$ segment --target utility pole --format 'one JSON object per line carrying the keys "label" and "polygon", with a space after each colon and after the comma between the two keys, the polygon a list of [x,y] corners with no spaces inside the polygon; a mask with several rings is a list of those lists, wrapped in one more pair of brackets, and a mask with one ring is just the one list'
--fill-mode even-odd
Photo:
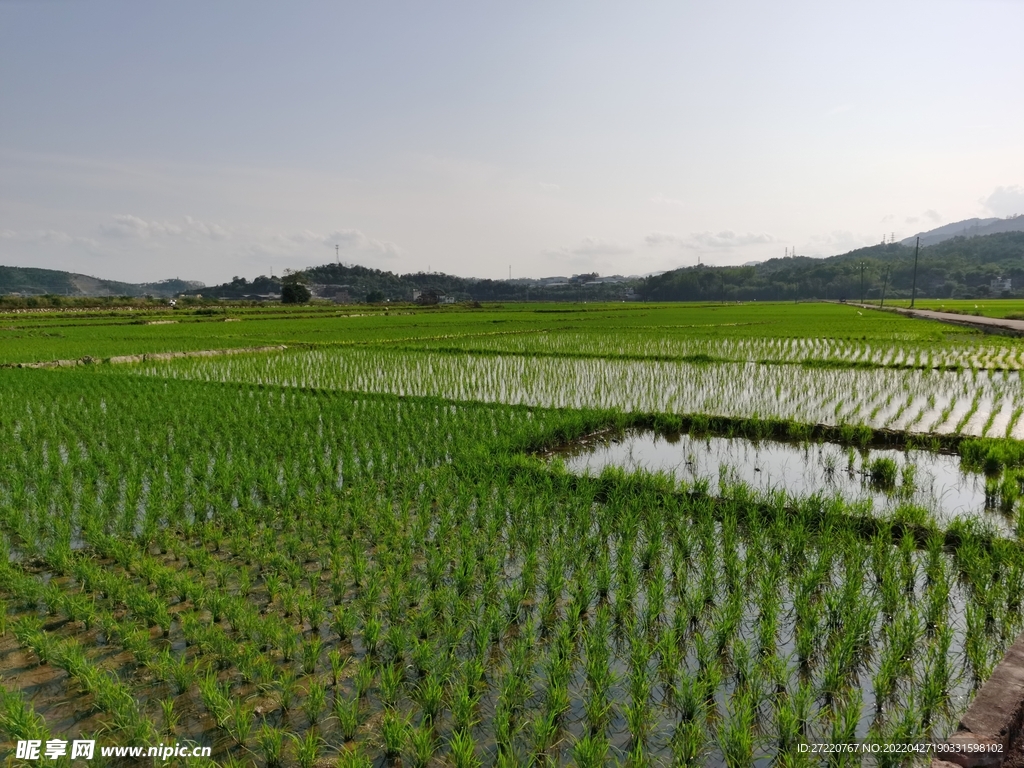
{"label": "utility pole", "polygon": [[337,244],[335,245],[336,251],[336,259],[339,266],[340,264],[340,252],[339,245]]}
{"label": "utility pole", "polygon": [[918,237],[916,241],[913,279],[912,288],[912,298],[910,308],[913,309],[915,304],[916,294],[916,275],[918,262],[919,244],[920,238]]}
{"label": "utility pole", "polygon": [[865,303],[864,302],[864,276],[865,262],[861,261],[860,263],[861,283],[861,304]]}
{"label": "utility pole", "polygon": [[886,291],[887,283],[889,276],[891,268],[887,267],[881,296],[880,305],[880,309],[884,307],[884,300]]}

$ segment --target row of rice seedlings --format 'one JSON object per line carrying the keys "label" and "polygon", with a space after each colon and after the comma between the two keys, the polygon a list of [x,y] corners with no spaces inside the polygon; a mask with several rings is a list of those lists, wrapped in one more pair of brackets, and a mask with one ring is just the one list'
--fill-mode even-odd
{"label": "row of rice seedlings", "polygon": [[928,369],[961,368],[981,368],[995,370],[1020,370],[1024,365],[1024,347],[1007,344],[1005,340],[982,336],[973,344],[909,342],[901,339],[871,341],[820,337],[812,338],[704,336],[694,327],[679,329],[668,326],[652,326],[645,329],[614,330],[599,328],[589,331],[552,331],[544,330],[496,335],[470,334],[438,340],[412,340],[390,341],[389,345],[401,344],[407,347],[440,351],[483,351],[516,354],[672,359],[761,362],[775,364],[817,362]]}
{"label": "row of rice seedlings", "polygon": [[[239,356],[221,359],[193,359],[135,367],[143,375],[201,381],[246,382],[295,388],[333,389],[565,408],[616,408],[628,411],[694,413],[734,416],[787,418],[807,423],[865,423],[870,426],[900,429],[921,426],[923,431],[947,429],[959,434],[1024,436],[1020,422],[1009,423],[1012,413],[1022,405],[1018,374],[1001,372],[814,368],[792,368],[751,363],[705,365],[682,362],[466,355],[386,350],[325,349],[270,356]],[[889,407],[893,392],[906,392],[905,399]]]}

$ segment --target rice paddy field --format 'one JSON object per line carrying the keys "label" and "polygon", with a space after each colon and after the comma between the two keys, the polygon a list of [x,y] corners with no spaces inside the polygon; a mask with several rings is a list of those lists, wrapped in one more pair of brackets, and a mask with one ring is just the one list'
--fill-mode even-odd
{"label": "rice paddy field", "polygon": [[[211,756],[181,764],[231,766],[792,766],[822,763],[806,746],[828,742],[910,746],[866,758],[869,765],[926,764],[930,757],[912,746],[945,739],[1020,630],[1024,585],[1024,393],[1020,385],[1024,346],[1015,339],[840,305],[624,305],[226,309],[156,313],[21,313],[0,316],[0,732],[8,764],[20,765],[12,746],[17,740],[94,738],[101,745],[189,744],[210,747]],[[832,762],[860,766],[863,756],[840,752]]]}

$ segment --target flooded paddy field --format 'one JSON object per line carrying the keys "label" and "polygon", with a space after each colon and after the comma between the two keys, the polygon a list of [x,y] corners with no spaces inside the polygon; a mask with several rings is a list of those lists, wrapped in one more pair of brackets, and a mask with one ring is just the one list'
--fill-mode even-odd
{"label": "flooded paddy field", "polygon": [[666,435],[648,430],[631,430],[551,450],[547,455],[560,459],[571,472],[598,474],[606,467],[666,473],[690,486],[706,487],[710,493],[720,493],[739,483],[760,494],[783,493],[794,498],[815,495],[839,498],[850,504],[884,514],[904,505],[918,506],[945,525],[957,517],[973,518],[1005,533],[1013,531],[1014,519],[998,508],[993,481],[982,472],[964,470],[960,455],[922,450],[858,449],[831,443],[809,442],[785,442],[711,436],[695,436],[684,433]]}
{"label": "flooded paddy field", "polygon": [[[898,318],[863,316],[846,307],[634,307],[394,312],[346,318],[317,310],[264,320],[254,308],[236,325],[199,324],[184,349],[239,333],[238,354],[0,372],[0,758],[16,739],[96,738],[100,744],[191,743],[212,748],[212,758],[188,765],[238,767],[677,766],[817,765],[802,748],[811,743],[909,744],[946,739],[1023,625],[1024,553],[1019,532],[1022,444],[1021,347]],[[113,357],[181,351],[153,346],[195,330],[182,323],[147,327],[144,346],[117,324],[99,347]],[[81,348],[91,337],[69,330],[39,348]],[[795,441],[740,439],[737,435],[806,436]],[[254,356],[241,350],[269,344],[290,348]],[[959,453],[922,451],[927,443]]]}

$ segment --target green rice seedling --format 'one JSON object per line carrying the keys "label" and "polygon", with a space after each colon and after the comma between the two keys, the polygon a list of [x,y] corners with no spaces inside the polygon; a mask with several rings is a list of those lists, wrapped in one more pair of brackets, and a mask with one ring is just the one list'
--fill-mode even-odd
{"label": "green rice seedling", "polygon": [[777,752],[780,760],[795,759],[799,752],[799,745],[803,743],[803,735],[804,731],[797,703],[791,698],[787,696],[776,697],[773,707]]}
{"label": "green rice seedling", "polygon": [[408,741],[409,761],[416,768],[425,768],[435,756],[438,746],[437,738],[431,725],[422,723],[418,726],[414,727],[410,730]]}
{"label": "green rice seedling", "polygon": [[353,679],[356,698],[362,698],[369,690],[373,683],[375,676],[375,670],[369,660],[364,660],[357,668]]}
{"label": "green rice seedling", "polygon": [[623,710],[626,725],[631,737],[631,744],[645,744],[653,729],[655,720],[654,713],[647,697],[642,699],[633,699],[627,703]]}
{"label": "green rice seedling", "polygon": [[809,734],[811,728],[812,714],[815,697],[813,686],[810,680],[801,680],[790,696],[790,700],[797,725],[802,736]]}
{"label": "green rice seedling", "polygon": [[354,744],[349,748],[344,749],[340,752],[336,762],[337,768],[371,768],[373,764],[371,758],[365,755],[362,750],[362,745],[358,744]]}
{"label": "green rice seedling", "polygon": [[297,636],[290,631],[285,631],[280,633],[277,639],[277,645],[281,652],[283,660],[289,664],[295,659],[297,651],[299,650],[300,642]]}
{"label": "green rice seedling", "polygon": [[256,741],[266,765],[270,768],[278,768],[283,765],[283,753],[285,730],[265,723],[256,734]]}
{"label": "green rice seedling", "polygon": [[288,713],[291,709],[295,701],[298,690],[298,681],[294,672],[288,668],[279,673],[275,686],[277,693],[278,703],[284,713]]}
{"label": "green rice seedling", "polygon": [[611,721],[613,713],[613,706],[608,696],[607,687],[594,688],[583,700],[585,721],[590,733],[604,733]]}
{"label": "green rice seedling", "polygon": [[877,712],[882,712],[889,701],[893,696],[895,692],[900,673],[901,661],[898,657],[888,651],[883,653],[880,659],[878,668],[872,680],[873,695]]}
{"label": "green rice seedling", "polygon": [[900,498],[908,499],[912,498],[917,488],[916,478],[917,472],[917,468],[914,464],[906,463],[902,469],[899,491]]}
{"label": "green rice seedling", "polygon": [[466,681],[460,681],[453,689],[450,704],[454,729],[468,731],[479,722],[478,705],[478,699]]}
{"label": "green rice seedling", "polygon": [[326,605],[324,601],[312,594],[305,602],[304,609],[304,615],[310,626],[310,631],[316,636],[326,616]]}
{"label": "green rice seedling", "polygon": [[316,765],[322,751],[323,741],[315,729],[310,729],[302,736],[289,734],[294,746],[295,761],[299,768],[312,768]]}
{"label": "green rice seedling", "polygon": [[[860,720],[862,708],[862,695],[859,688],[853,688],[848,694],[845,701],[841,702],[833,722],[830,737],[831,742],[837,744],[849,744],[856,741],[856,731]],[[851,755],[851,759],[844,763],[850,765],[860,765],[860,756]]]}
{"label": "green rice seedling", "polygon": [[313,725],[317,724],[326,708],[326,698],[327,686],[317,679],[312,679],[309,684],[306,695],[302,703],[302,710],[306,715],[309,723]]}
{"label": "green rice seedling", "polygon": [[336,690],[333,702],[333,713],[337,720],[342,737],[346,741],[350,741],[355,738],[356,733],[361,722],[360,701],[358,697],[349,698],[342,696]]}
{"label": "green rice seedling", "polygon": [[642,742],[633,743],[625,757],[625,765],[631,768],[642,768],[651,764],[651,759],[647,752],[646,748]]}
{"label": "green rice seedling", "polygon": [[868,465],[868,473],[872,484],[881,489],[886,490],[890,490],[895,487],[898,471],[897,465],[893,459],[886,457],[880,457],[871,461]]}
{"label": "green rice seedling", "polygon": [[230,699],[218,681],[215,673],[211,672],[200,680],[198,686],[203,703],[207,710],[214,718],[219,726],[227,725],[230,708]]}
{"label": "green rice seedling", "polygon": [[702,765],[706,755],[706,736],[702,724],[695,720],[688,721],[684,720],[677,725],[670,744],[674,764],[680,766],[693,766]]}
{"label": "green rice seedling", "polygon": [[606,764],[610,747],[608,740],[603,734],[588,734],[577,739],[573,745],[572,752],[574,764],[578,768],[598,768]]}
{"label": "green rice seedling", "polygon": [[175,711],[175,703],[173,698],[160,699],[160,705],[163,718],[164,728],[164,732],[172,737],[175,733],[178,725],[178,717]]}
{"label": "green rice seedling", "polygon": [[250,736],[254,725],[254,706],[249,702],[237,697],[230,700],[229,711],[227,718],[227,730],[237,745],[244,747]]}
{"label": "green rice seedling", "polygon": [[413,691],[413,698],[420,706],[424,721],[433,722],[438,715],[442,707],[445,694],[445,688],[437,673],[428,673],[420,682]]}
{"label": "green rice seedling", "polygon": [[484,647],[477,649],[477,656],[469,659],[463,664],[462,673],[465,679],[470,692],[473,696],[478,697],[482,694],[485,684],[487,669],[487,665],[483,659],[487,657],[488,649],[485,644]]}
{"label": "green rice seedling", "polygon": [[478,768],[482,763],[476,755],[476,742],[467,730],[456,730],[452,735],[449,741],[449,758],[455,768]]}
{"label": "green rice seedling", "polygon": [[754,747],[753,734],[755,717],[753,702],[749,694],[734,694],[731,700],[728,717],[718,726],[718,742],[727,766],[749,766],[753,761]]}
{"label": "green rice seedling", "polygon": [[967,627],[964,643],[964,651],[976,685],[980,685],[981,681],[986,680],[991,671],[991,664],[989,652],[989,642],[984,627],[985,623],[984,610],[968,604],[966,608]]}
{"label": "green rice seedling", "polygon": [[332,685],[337,687],[342,676],[350,661],[350,657],[344,655],[337,649],[331,649],[328,653],[328,659],[331,669],[332,681]]}
{"label": "green rice seedling", "polygon": [[534,758],[541,761],[553,747],[559,742],[559,728],[556,714],[540,712],[533,719],[531,725],[531,740]]}
{"label": "green rice seedling", "polygon": [[302,670],[305,675],[312,675],[315,673],[319,658],[323,649],[323,642],[318,636],[314,636],[305,640],[302,644]]}
{"label": "green rice seedling", "polygon": [[376,616],[372,616],[364,622],[362,639],[363,644],[368,654],[373,656],[379,651],[382,632],[382,624]]}
{"label": "green rice seedling", "polygon": [[32,739],[43,740],[48,737],[45,719],[40,715],[16,692],[8,690],[4,685],[0,684],[0,729],[13,740],[25,740]]}
{"label": "green rice seedling", "polygon": [[136,627],[137,628],[126,628],[122,633],[122,638],[121,642],[124,648],[129,651],[140,665],[147,665],[153,658],[155,653],[150,644],[150,640],[148,632]]}
{"label": "green rice seedling", "polygon": [[398,702],[404,680],[403,668],[393,664],[384,664],[381,668],[380,674],[379,691],[379,695],[382,702],[386,707],[395,707]]}
{"label": "green rice seedling", "polygon": [[395,711],[388,708],[384,713],[380,725],[380,734],[385,754],[390,760],[399,756],[405,749],[410,730],[409,717],[404,718]]}

